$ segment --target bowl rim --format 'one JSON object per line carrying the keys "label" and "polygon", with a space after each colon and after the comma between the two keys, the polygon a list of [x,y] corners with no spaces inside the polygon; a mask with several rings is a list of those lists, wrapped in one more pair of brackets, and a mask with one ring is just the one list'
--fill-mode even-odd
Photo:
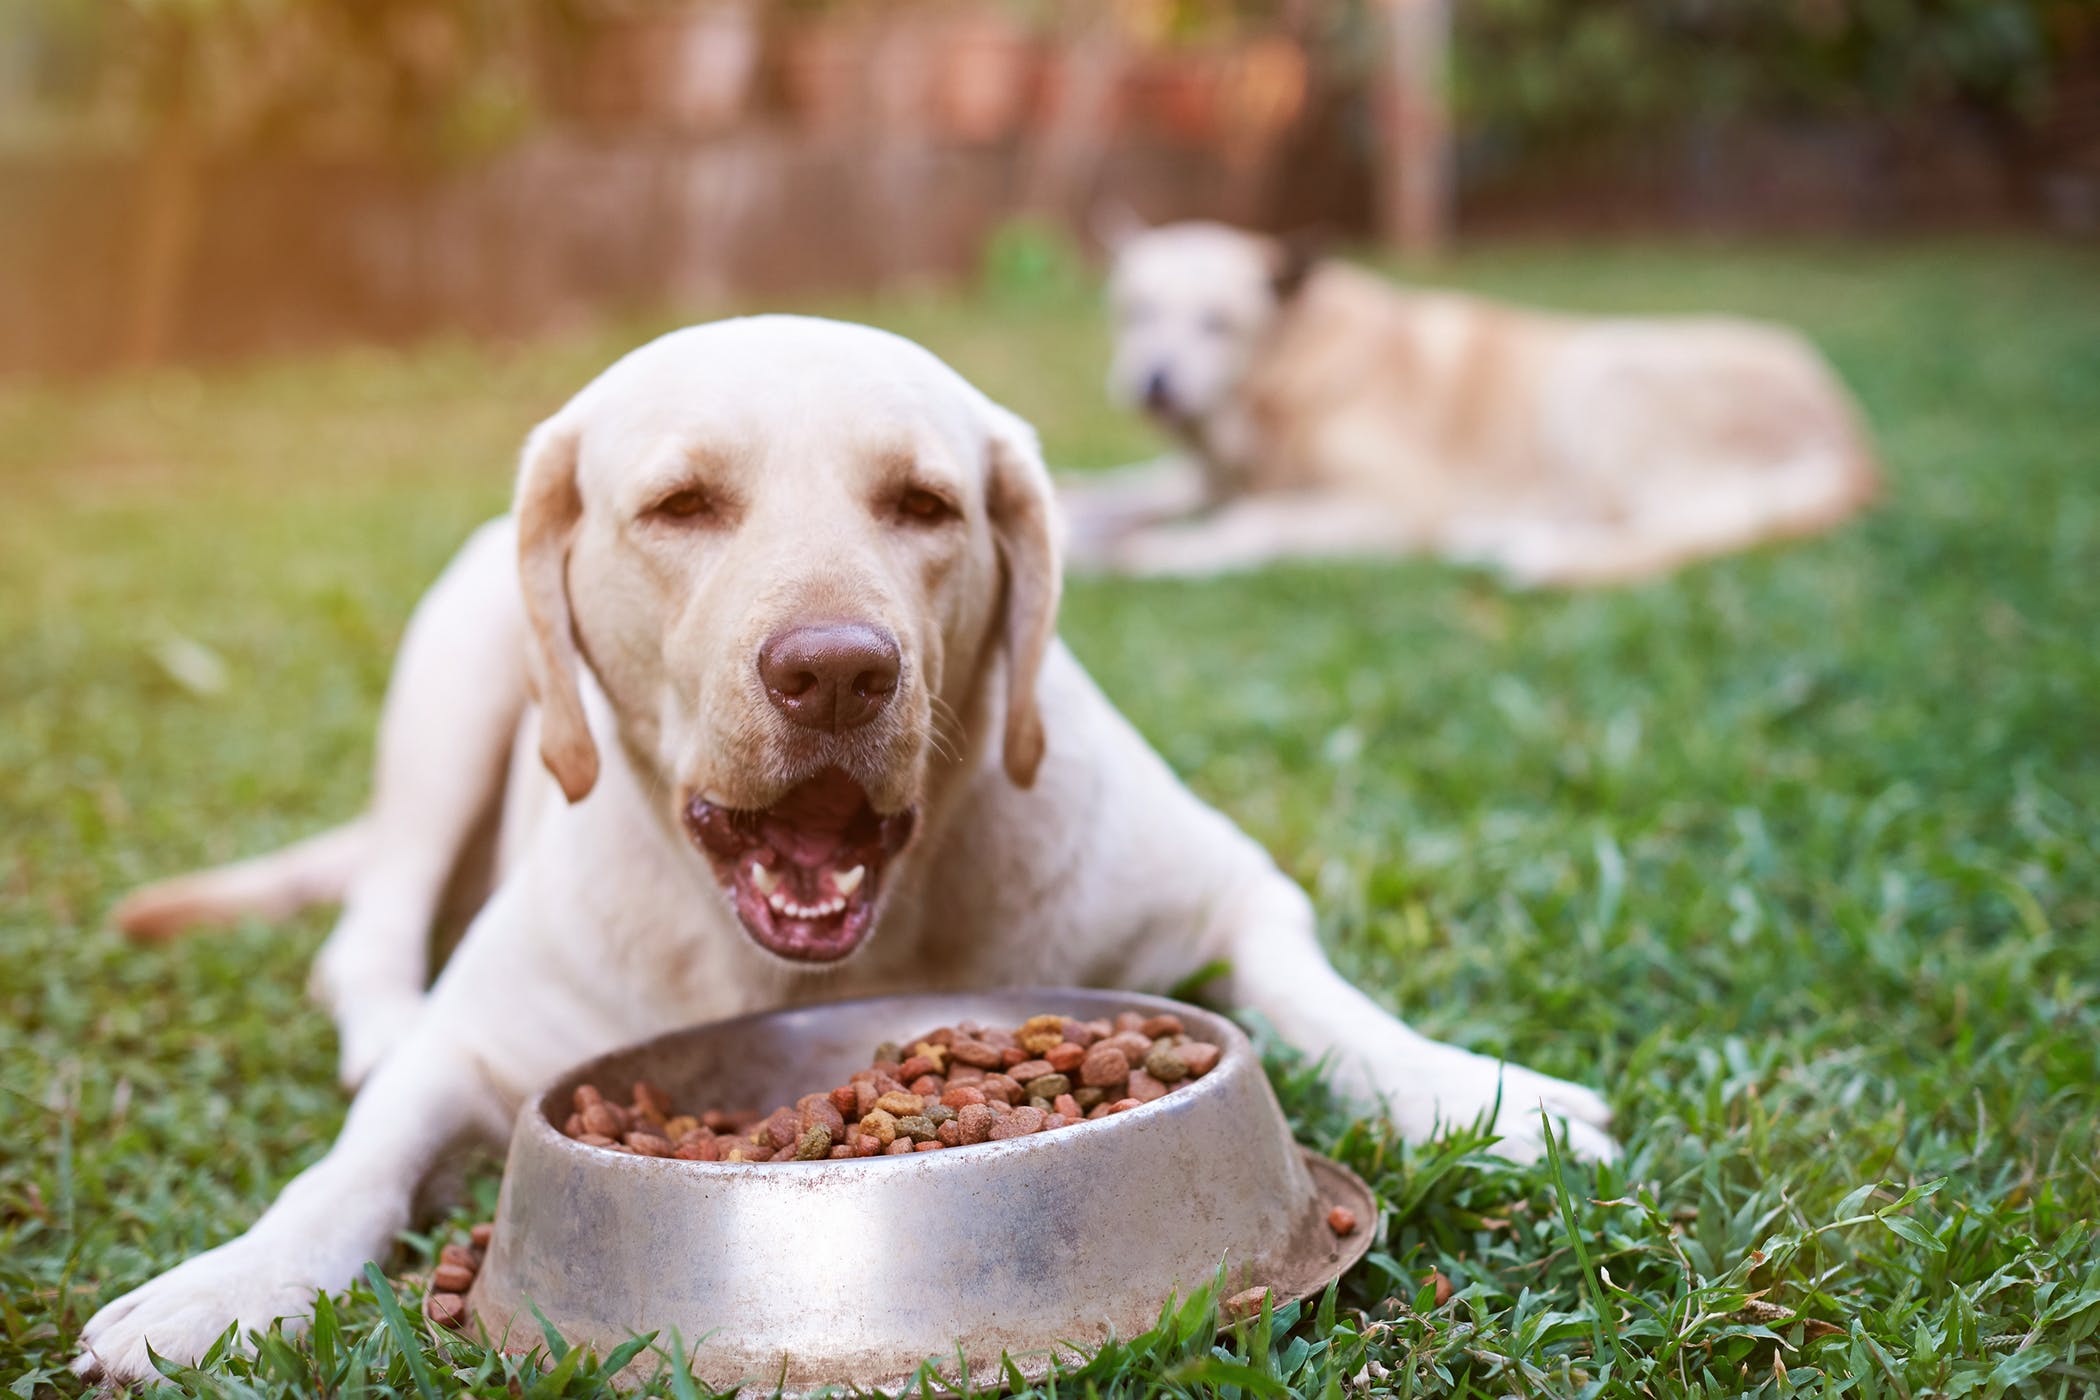
{"label": "bowl rim", "polygon": [[[835,1175],[887,1169],[896,1162],[912,1161],[922,1170],[945,1170],[949,1158],[960,1158],[964,1165],[983,1162],[989,1157],[1038,1151],[1071,1141],[1070,1134],[1091,1129],[1106,1129],[1141,1117],[1162,1104],[1190,1105],[1201,1095],[1224,1093],[1228,1069],[1236,1070],[1250,1059],[1257,1074],[1262,1071],[1252,1040],[1229,1016],[1213,1010],[1155,994],[1068,986],[886,993],[772,1008],[727,1018],[697,1022],[610,1050],[568,1068],[527,1099],[529,1131],[558,1151],[588,1155],[593,1165],[638,1171],[698,1169],[736,1178],[757,1171],[786,1171],[804,1177],[815,1171]],[[945,1001],[1004,996],[1119,1000],[1129,1009],[1156,1008],[1159,1013],[1194,1013],[1219,1028],[1220,1060],[1208,1073],[1134,1109],[1096,1120],[1083,1118],[1062,1129],[920,1153],[785,1162],[763,1161],[727,1162],[655,1157],[612,1151],[572,1139],[562,1132],[550,1111],[550,1104],[565,1101],[580,1084],[593,1082],[593,1072],[616,1061],[649,1056],[668,1043],[704,1032],[718,1036],[744,1025],[802,1014],[822,1014],[874,1004],[924,999]]]}

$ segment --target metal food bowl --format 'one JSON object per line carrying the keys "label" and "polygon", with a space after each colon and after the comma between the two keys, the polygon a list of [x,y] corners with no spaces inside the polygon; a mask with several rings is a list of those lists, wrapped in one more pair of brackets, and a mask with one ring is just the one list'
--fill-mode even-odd
{"label": "metal food bowl", "polygon": [[[1315,1294],[1364,1255],[1378,1220],[1370,1190],[1347,1168],[1295,1145],[1251,1042],[1228,1019],[1175,1001],[1112,991],[1048,990],[871,998],[751,1016],[683,1030],[579,1066],[520,1109],[512,1140],[491,1244],[468,1301],[492,1339],[528,1347],[542,1335],[533,1307],[569,1340],[608,1350],[639,1333],[680,1334],[699,1379],[720,1389],[748,1381],[768,1392],[902,1385],[927,1361],[944,1373],[994,1379],[1007,1355],[1025,1379],[1154,1324],[1166,1299],[1212,1283],[1223,1265],[1232,1290],[1267,1285],[1280,1303]],[[772,1164],[707,1163],[616,1154],[571,1141],[558,1131],[576,1084],[591,1082],[620,1095],[639,1077],[661,1086],[681,1108],[767,1109],[839,1083],[869,1064],[875,1045],[966,1020],[1012,1026],[1037,1013],[1092,1019],[1128,1010],[1179,1015],[1191,1035],[1223,1048],[1212,1072],[1132,1111],[1032,1136],[912,1155]],[[1335,1205],[1355,1215],[1357,1228],[1338,1238],[1325,1221]]]}

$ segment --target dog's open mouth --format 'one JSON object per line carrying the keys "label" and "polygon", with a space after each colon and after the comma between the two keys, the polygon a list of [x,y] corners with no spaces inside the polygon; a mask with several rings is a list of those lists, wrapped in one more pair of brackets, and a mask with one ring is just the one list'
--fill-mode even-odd
{"label": "dog's open mouth", "polygon": [[749,934],[765,949],[787,959],[819,963],[840,960],[859,946],[870,929],[888,863],[908,843],[916,817],[913,808],[887,815],[877,814],[862,786],[834,767],[805,780],[767,809],[727,808],[695,797],[684,813],[688,832],[710,859]]}

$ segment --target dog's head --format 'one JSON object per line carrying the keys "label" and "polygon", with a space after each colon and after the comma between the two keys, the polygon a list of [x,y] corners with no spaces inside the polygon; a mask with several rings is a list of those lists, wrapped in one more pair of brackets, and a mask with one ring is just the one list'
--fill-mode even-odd
{"label": "dog's head", "polygon": [[593,789],[600,761],[582,706],[578,668],[588,664],[609,699],[637,774],[712,870],[752,939],[780,958],[811,966],[845,958],[870,935],[937,768],[969,748],[965,725],[996,721],[1010,780],[1030,784],[1045,746],[1035,702],[1036,673],[1053,637],[1059,578],[1047,476],[1032,432],[919,346],[871,328],[795,317],[755,317],[677,331],[623,358],[532,434],[516,495],[523,589],[532,626],[544,761],[572,802]]}
{"label": "dog's head", "polygon": [[1309,247],[1296,241],[1264,237],[1214,223],[1190,222],[1147,228],[1125,222],[1102,232],[1114,256],[1109,290],[1116,334],[1109,390],[1119,401],[1142,409],[1170,428],[1184,432],[1202,425],[1235,395],[1282,306],[1294,295],[1312,264]]}

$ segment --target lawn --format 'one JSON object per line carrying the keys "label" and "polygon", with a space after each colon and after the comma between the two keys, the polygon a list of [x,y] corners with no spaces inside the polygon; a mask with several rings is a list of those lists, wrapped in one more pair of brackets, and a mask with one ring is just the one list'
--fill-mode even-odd
{"label": "lawn", "polygon": [[[1386,1204],[1378,1249],[1329,1302],[1243,1328],[1213,1351],[1201,1303],[1058,1384],[1061,1394],[1226,1393],[2076,1395],[2100,1386],[2100,258],[2044,243],[1976,242],[1873,247],[1502,249],[1467,256],[1450,275],[1493,292],[1584,309],[1726,309],[1798,322],[1834,356],[1877,424],[1893,487],[1888,505],[1835,537],[1708,566],[1654,586],[1580,597],[1522,596],[1433,564],[1295,569],[1216,583],[1074,584],[1063,631],[1106,688],[1192,785],[1250,829],[1314,894],[1341,967],[1428,1031],[1608,1088],[1628,1152],[1615,1168],[1507,1168],[1463,1138],[1410,1149],[1327,1104],[1304,1066],[1276,1065],[1300,1131],[1371,1178]],[[140,950],[104,927],[111,901],[137,880],[269,847],[355,810],[391,649],[414,600],[471,524],[500,509],[523,431],[661,317],[527,345],[428,344],[0,396],[0,1379],[21,1396],[79,1390],[61,1368],[95,1304],[242,1228],[341,1122],[330,1029],[299,991],[325,917]],[[1103,332],[1090,298],[1020,291],[824,306],[916,335],[1039,424],[1058,465],[1106,465],[1146,450],[1144,431],[1102,403]],[[508,1358],[422,1332],[410,1286],[404,1323],[357,1289],[316,1337],[177,1377],[194,1393],[588,1394],[604,1385],[594,1359]],[[1457,1289],[1441,1308],[1423,1282],[1434,1268]]]}

